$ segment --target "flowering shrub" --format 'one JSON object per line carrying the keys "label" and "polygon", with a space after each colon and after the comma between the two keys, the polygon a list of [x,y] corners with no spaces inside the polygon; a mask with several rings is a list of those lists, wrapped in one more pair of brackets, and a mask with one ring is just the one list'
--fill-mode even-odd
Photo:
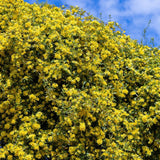
{"label": "flowering shrub", "polygon": [[43,7],[36,4],[29,4],[21,0],[4,0],[0,2],[0,119],[0,140],[1,144],[0,153],[0,159],[13,160],[11,159],[30,160],[44,159],[46,158],[54,160],[66,159],[81,160],[94,160],[98,159],[107,160],[123,160],[127,159],[140,160],[156,160],[160,159],[160,56],[160,51],[156,48],[141,45],[127,36],[121,31],[117,31],[115,22],[110,22],[106,25],[91,16],[83,16],[86,14],[76,6],[66,10],[46,4]]}

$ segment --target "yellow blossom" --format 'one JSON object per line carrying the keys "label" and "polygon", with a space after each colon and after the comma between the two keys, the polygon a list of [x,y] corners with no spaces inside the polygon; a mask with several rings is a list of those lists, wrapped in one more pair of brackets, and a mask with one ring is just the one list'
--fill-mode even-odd
{"label": "yellow blossom", "polygon": [[148,115],[143,115],[142,120],[145,124],[146,123],[148,119]]}
{"label": "yellow blossom", "polygon": [[101,141],[103,140],[99,138],[97,141],[97,144],[100,145],[101,145],[103,141]]}
{"label": "yellow blossom", "polygon": [[41,113],[40,111],[36,113],[36,117],[39,119],[40,119],[42,115],[42,111]]}
{"label": "yellow blossom", "polygon": [[80,125],[80,129],[81,131],[85,131],[86,127],[84,122],[81,122]]}
{"label": "yellow blossom", "polygon": [[77,147],[71,147],[73,146],[69,147],[69,153],[72,154],[75,152],[76,148]]}
{"label": "yellow blossom", "polygon": [[37,130],[40,129],[40,124],[36,123],[32,123],[34,124],[32,125],[33,129]]}

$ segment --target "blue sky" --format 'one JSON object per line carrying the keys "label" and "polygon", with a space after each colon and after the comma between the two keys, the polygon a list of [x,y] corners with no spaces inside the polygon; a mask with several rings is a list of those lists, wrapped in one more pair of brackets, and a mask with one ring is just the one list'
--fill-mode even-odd
{"label": "blue sky", "polygon": [[[156,47],[160,46],[160,0],[48,0],[47,2],[50,4],[54,4],[57,6],[66,4],[70,6],[71,5],[76,6],[76,5],[88,12],[94,16],[100,18],[100,14],[102,14],[101,19],[105,22],[109,21],[109,16],[110,14],[112,18],[111,20],[118,22],[122,29],[125,30],[127,35],[129,35],[133,39],[137,39],[140,43],[143,37],[143,33],[144,29],[148,26],[149,21],[151,20],[151,22],[147,30],[146,35],[147,42],[148,42],[153,38],[154,38],[154,42]],[[23,0],[26,2],[31,3],[29,4],[36,3],[36,0]],[[39,2],[44,2],[47,0],[39,0]]]}

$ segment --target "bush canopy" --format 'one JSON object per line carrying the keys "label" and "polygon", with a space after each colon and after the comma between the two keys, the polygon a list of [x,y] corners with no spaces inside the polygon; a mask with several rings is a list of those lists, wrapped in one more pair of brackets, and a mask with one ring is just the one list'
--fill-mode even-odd
{"label": "bush canopy", "polygon": [[160,50],[139,44],[136,40],[133,40],[122,31],[118,29],[118,24],[112,21],[105,24],[94,17],[90,15],[86,15],[84,11],[77,7],[73,7],[66,9],[47,4],[41,5],[27,3],[22,0],[2,0],[0,3],[0,147],[0,159],[13,160],[11,159],[28,160],[48,159],[57,160],[123,160],[160,160]]}

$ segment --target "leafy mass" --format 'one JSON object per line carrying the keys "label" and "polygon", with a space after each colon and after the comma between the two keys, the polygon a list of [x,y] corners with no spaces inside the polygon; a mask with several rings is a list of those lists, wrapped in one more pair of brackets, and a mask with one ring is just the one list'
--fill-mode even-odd
{"label": "leafy mass", "polygon": [[147,160],[160,160],[160,50],[139,44],[136,40],[132,40],[124,31],[118,29],[118,24],[114,22],[109,22],[105,24],[94,17],[90,15],[86,15],[84,11],[77,7],[71,7],[68,9],[47,4],[41,5],[35,4],[29,4],[21,0],[2,0],[0,3],[0,147],[0,159],[5,160],[36,160],[40,159],[65,160]]}

